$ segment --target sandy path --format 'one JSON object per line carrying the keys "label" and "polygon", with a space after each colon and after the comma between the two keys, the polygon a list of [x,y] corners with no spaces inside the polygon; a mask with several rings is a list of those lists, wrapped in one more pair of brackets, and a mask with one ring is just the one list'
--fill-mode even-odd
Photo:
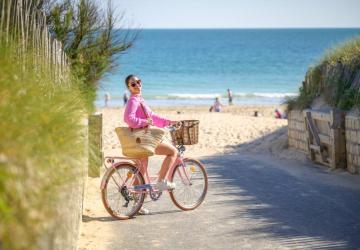
{"label": "sandy path", "polygon": [[[200,120],[200,140],[199,144],[192,146],[188,146],[186,155],[198,158],[205,158],[214,155],[219,159],[223,156],[230,155],[238,155],[246,153],[269,154],[277,158],[287,158],[305,160],[304,155],[298,153],[292,150],[286,148],[286,132],[287,120],[278,120],[270,117],[274,107],[231,107],[223,113],[209,113],[206,107],[188,107],[186,108],[165,108],[153,109],[158,113],[163,115],[173,120],[192,119]],[[120,249],[123,244],[126,244],[126,239],[120,233],[118,238],[115,232],[123,230],[132,224],[132,220],[125,222],[113,221],[104,209],[100,199],[99,178],[89,178],[87,183],[86,194],[84,205],[84,213],[79,248],[80,249]],[[122,121],[122,109],[104,109],[99,111],[103,113],[103,147],[105,155],[121,155],[120,145],[114,131],[114,127],[125,125]],[[177,214],[178,210],[175,209],[167,197],[162,201],[149,205],[152,211],[158,211],[158,216],[164,211],[173,211]],[[151,159],[152,165],[159,166],[161,158],[155,157]],[[251,117],[253,110],[257,110],[265,116],[262,117]],[[184,214],[190,221],[191,223],[192,218],[190,214]],[[156,247],[158,243],[154,236],[153,246]],[[152,219],[148,223],[156,223]],[[165,232],[167,226],[163,224]],[[227,187],[218,186],[219,189]],[[205,225],[210,222],[204,221]],[[148,225],[143,218],[142,221]],[[180,215],[179,219],[184,218]],[[119,248],[115,246],[119,244]],[[181,110],[180,114],[177,113]]]}
{"label": "sandy path", "polygon": [[[336,172],[330,171],[326,168],[306,163],[253,154],[246,154],[234,152],[225,155],[221,154],[200,158],[206,166],[209,177],[209,189],[205,202],[198,209],[188,212],[182,212],[173,205],[166,193],[159,201],[144,204],[152,211],[150,215],[137,217],[131,220],[123,221],[113,220],[100,207],[100,200],[95,198],[92,188],[88,189],[88,201],[85,205],[86,209],[83,221],[83,236],[80,242],[80,249],[180,249],[341,249],[358,249],[360,245],[360,220],[358,214],[360,207],[360,177],[352,175],[344,171]],[[93,185],[98,181],[98,177],[88,184]],[[156,159],[152,159],[152,165],[160,162]]]}
{"label": "sandy path", "polygon": [[[235,147],[239,147],[245,151],[267,153],[271,153],[279,157],[303,159],[303,155],[287,149],[286,134],[287,120],[283,119],[275,119],[271,117],[274,107],[269,106],[247,107],[241,107],[236,106],[228,108],[225,113],[212,113],[208,112],[206,107],[159,108],[154,110],[161,115],[173,120],[195,119],[200,121],[200,129],[199,144],[188,147],[187,155],[194,156],[206,156],[218,153],[225,153],[231,150]],[[99,111],[104,114],[104,132],[103,141],[105,154],[113,154],[118,155],[121,153],[119,141],[114,131],[115,127],[124,125],[122,119],[123,113],[123,109],[104,109]],[[264,117],[251,117],[253,110],[258,110]],[[181,110],[180,114],[176,113]],[[261,141],[257,140],[261,137]]]}

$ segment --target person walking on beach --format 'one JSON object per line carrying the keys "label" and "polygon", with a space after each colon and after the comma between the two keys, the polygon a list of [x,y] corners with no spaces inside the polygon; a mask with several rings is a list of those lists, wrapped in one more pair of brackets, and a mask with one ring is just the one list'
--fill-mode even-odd
{"label": "person walking on beach", "polygon": [[233,105],[233,101],[232,103],[233,99],[232,93],[230,89],[227,89],[228,97],[228,101],[229,105]]}
{"label": "person walking on beach", "polygon": [[[165,118],[161,117],[153,112],[146,104],[144,99],[141,94],[142,94],[142,82],[137,76],[133,75],[126,76],[125,82],[126,86],[130,93],[124,113],[124,120],[130,128],[144,128],[150,126],[154,126],[162,128],[166,126],[173,125],[179,123],[176,121],[172,121]],[[158,175],[158,179],[155,185],[156,189],[160,190],[174,189],[176,184],[166,180],[166,175],[168,170],[175,162],[178,152],[176,148],[171,144],[165,141],[164,141],[159,144],[155,150],[155,154],[160,155],[165,155],[165,157]],[[139,212],[141,214],[149,214],[149,210],[142,207]],[[148,158],[141,159],[145,164],[143,165],[147,166]],[[139,171],[143,174],[146,172],[143,168]],[[146,116],[145,111],[149,117]]]}
{"label": "person walking on beach", "polygon": [[126,90],[123,96],[124,107],[125,105],[126,107],[126,105],[128,101],[128,96]]}
{"label": "person walking on beach", "polygon": [[110,98],[110,93],[108,92],[106,92],[104,96],[105,106],[106,107],[108,107],[108,101],[109,103],[111,96]]}

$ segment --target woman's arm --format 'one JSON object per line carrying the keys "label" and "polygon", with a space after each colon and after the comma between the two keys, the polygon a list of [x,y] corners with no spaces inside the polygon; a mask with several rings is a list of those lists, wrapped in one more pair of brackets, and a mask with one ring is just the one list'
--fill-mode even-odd
{"label": "woman's arm", "polygon": [[152,125],[154,125],[158,127],[162,128],[170,125],[174,123],[172,121],[162,117],[154,113],[150,108],[151,107],[145,106],[147,113],[152,120]]}
{"label": "woman's arm", "polygon": [[140,104],[139,101],[134,98],[130,98],[127,103],[124,114],[124,121],[130,126],[128,127],[135,128],[144,127],[148,125],[147,119],[143,119],[138,117],[136,117],[136,112],[139,107]]}
{"label": "woman's arm", "polygon": [[154,124],[155,126],[163,128],[163,127],[171,125],[172,123],[171,121],[156,114],[150,110],[149,115],[153,122],[153,126]]}

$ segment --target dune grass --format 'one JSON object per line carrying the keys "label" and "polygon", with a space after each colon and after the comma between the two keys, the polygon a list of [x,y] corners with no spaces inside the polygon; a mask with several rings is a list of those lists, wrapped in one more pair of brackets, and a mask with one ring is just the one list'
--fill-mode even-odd
{"label": "dune grass", "polygon": [[56,81],[54,73],[48,65],[35,63],[33,53],[23,54],[20,61],[9,47],[0,43],[0,115],[1,119],[0,126],[0,249],[38,249],[39,240],[52,225],[58,215],[59,198],[65,187],[81,176],[86,163],[85,158],[86,136],[84,126],[81,125],[81,120],[86,114],[85,102],[79,89],[81,84],[74,78],[70,77],[64,82]]}
{"label": "dune grass", "polygon": [[328,50],[319,62],[319,63],[309,69],[306,76],[306,80],[304,86],[300,87],[298,96],[293,98],[288,98],[286,101],[289,110],[294,109],[302,109],[309,108],[311,104],[316,97],[323,96],[327,104],[332,107],[344,110],[349,110],[355,107],[360,108],[360,86],[353,84],[360,71],[360,37],[357,37]]}
{"label": "dune grass", "polygon": [[322,64],[335,65],[339,62],[343,63],[342,64],[351,66],[351,68],[355,70],[359,70],[360,68],[360,37],[356,37],[327,51],[319,63]]}

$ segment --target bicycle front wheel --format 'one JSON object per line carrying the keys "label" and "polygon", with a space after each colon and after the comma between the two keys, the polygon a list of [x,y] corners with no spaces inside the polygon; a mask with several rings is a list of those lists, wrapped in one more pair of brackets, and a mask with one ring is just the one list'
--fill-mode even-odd
{"label": "bicycle front wheel", "polygon": [[198,161],[194,159],[187,158],[183,160],[183,165],[179,165],[175,167],[170,180],[176,184],[176,188],[170,192],[170,196],[174,204],[179,208],[185,211],[194,209],[201,205],[205,198],[207,192],[208,184],[208,180],[206,171],[204,166]]}
{"label": "bicycle front wheel", "polygon": [[144,202],[145,196],[144,190],[137,191],[133,190],[135,185],[141,185],[145,184],[144,178],[140,172],[133,166],[129,164],[120,164],[120,165],[113,167],[104,175],[105,183],[104,187],[102,189],[102,200],[105,208],[112,217],[123,220],[128,219],[134,216],[139,210]]}

